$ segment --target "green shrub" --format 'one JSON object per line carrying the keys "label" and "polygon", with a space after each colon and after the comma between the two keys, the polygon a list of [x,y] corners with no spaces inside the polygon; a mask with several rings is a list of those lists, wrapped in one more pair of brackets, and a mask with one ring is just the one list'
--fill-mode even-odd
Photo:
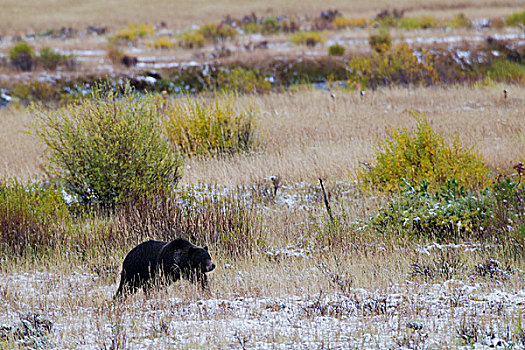
{"label": "green shrub", "polygon": [[40,65],[44,68],[48,70],[54,70],[60,65],[67,64],[71,57],[57,53],[50,48],[45,46],[39,53],[37,60]]}
{"label": "green shrub", "polygon": [[375,155],[375,164],[369,170],[357,174],[361,181],[381,190],[396,190],[403,181],[413,184],[422,183],[425,179],[434,187],[443,186],[450,179],[455,179],[457,183],[468,189],[475,189],[484,188],[490,182],[490,172],[486,164],[478,153],[472,147],[464,147],[457,138],[449,145],[442,136],[433,131],[425,119],[417,119],[417,128],[415,132],[410,132],[405,129],[391,131],[391,138],[381,143],[378,148]]}
{"label": "green shrub", "polygon": [[162,133],[159,112],[159,102],[150,96],[138,96],[132,93],[130,88],[126,87],[122,96],[117,96],[112,90],[104,92],[99,88],[94,89],[90,99],[83,99],[80,103],[62,108],[57,111],[35,110],[40,124],[39,135],[46,146],[49,159],[46,171],[64,183],[65,191],[77,198],[79,202],[96,204],[104,208],[109,208],[128,200],[133,200],[145,194],[172,187],[178,180],[181,162]]}
{"label": "green shrub", "polygon": [[462,28],[471,28],[472,24],[471,20],[466,17],[463,13],[459,13],[461,14],[456,14],[453,18],[448,21],[447,26],[453,29]]}
{"label": "green shrub", "polygon": [[245,33],[250,34],[257,33],[261,33],[263,30],[263,26],[260,24],[254,21],[249,21],[251,22],[244,23],[242,28]]}
{"label": "green shrub", "polygon": [[405,232],[411,234],[431,237],[432,239],[447,240],[458,238],[497,238],[501,242],[507,242],[509,237],[514,244],[522,244],[524,238],[523,231],[525,221],[523,199],[525,195],[524,185],[509,178],[504,179],[479,192],[468,191],[458,185],[455,180],[449,180],[432,195],[429,190],[429,183],[425,179],[417,186],[412,187],[408,182],[404,183],[400,192],[395,198],[380,209],[377,215],[371,218],[371,226],[382,232],[393,233]]}
{"label": "green shrub", "polygon": [[48,246],[53,245],[63,229],[61,225],[69,221],[69,211],[60,191],[48,184],[34,182],[27,184],[21,183],[14,179],[2,179],[0,183],[0,243],[23,254],[29,248],[34,250]]}
{"label": "green shrub", "polygon": [[412,187],[409,183],[405,183],[399,195],[380,209],[377,215],[371,218],[372,226],[382,232],[398,234],[404,232],[412,235],[425,236],[442,241],[463,237],[476,235],[480,237],[486,234],[486,223],[491,220],[492,212],[492,201],[489,190],[476,194],[467,191],[454,180],[447,180],[443,186],[434,194],[429,194],[429,182],[423,180],[418,186]]}
{"label": "green shrub", "polygon": [[398,20],[397,27],[408,30],[419,29],[423,29],[436,28],[441,26],[440,21],[436,18],[432,16],[421,16],[417,17],[404,17]]}
{"label": "green shrub", "polygon": [[114,37],[109,37],[106,45],[108,58],[114,63],[119,63],[121,60],[125,55],[125,51],[121,48],[119,40]]}
{"label": "green shrub", "polygon": [[413,51],[405,44],[401,44],[387,52],[375,51],[370,55],[359,55],[351,59],[348,65],[351,79],[357,81],[362,85],[374,88],[383,85],[401,84],[405,85],[412,84],[420,84],[429,85],[438,81],[438,75],[433,65],[432,57],[423,51],[419,58],[415,56]]}
{"label": "green shrub", "polygon": [[338,44],[334,44],[334,45],[329,46],[328,50],[328,54],[331,56],[340,56],[344,55],[345,51],[345,49],[342,45]]}
{"label": "green shrub", "polygon": [[19,69],[23,71],[30,71],[34,67],[35,63],[35,55],[33,50],[29,44],[24,41],[19,41],[11,48],[8,55],[12,65]]}
{"label": "green shrub", "polygon": [[267,81],[257,71],[246,69],[240,67],[236,67],[230,70],[224,69],[219,71],[217,78],[217,84],[219,89],[223,91],[231,91],[243,93],[265,93],[270,91],[271,87],[271,82]]}
{"label": "green shrub", "polygon": [[171,142],[183,153],[190,156],[195,155],[224,154],[231,154],[239,152],[248,151],[254,147],[256,142],[255,135],[256,123],[252,106],[245,111],[235,112],[233,101],[229,99],[221,101],[217,98],[212,104],[198,99],[192,100],[188,99],[184,102],[177,101],[168,105],[166,109],[167,118],[166,129]]}
{"label": "green shrub", "polygon": [[515,62],[508,60],[503,59],[495,60],[487,72],[487,77],[495,81],[502,82],[525,83],[525,65]]}
{"label": "green shrub", "polygon": [[43,102],[58,102],[69,99],[67,95],[62,95],[52,84],[47,82],[36,81],[30,81],[18,83],[13,89],[13,96],[17,98],[20,104],[27,105],[31,103],[36,101]]}
{"label": "green shrub", "polygon": [[314,31],[300,31],[290,35],[289,39],[292,43],[296,44],[300,44],[310,46],[314,46],[320,43],[322,44],[326,42],[326,37],[322,32]]}
{"label": "green shrub", "polygon": [[524,233],[525,223],[525,187],[521,181],[516,182],[507,177],[500,181],[494,184],[492,189],[494,197],[494,212],[493,216],[492,229],[501,231],[501,230],[520,235],[520,237],[515,237],[517,241],[524,242],[525,237]]}
{"label": "green shrub", "polygon": [[382,27],[378,30],[370,33],[369,38],[369,44],[372,49],[378,52],[384,52],[388,51],[391,47],[392,39],[390,34],[390,30],[386,27]]}
{"label": "green shrub", "polygon": [[206,39],[202,33],[197,30],[192,30],[181,33],[178,37],[179,41],[179,46],[180,46],[187,49],[200,48],[204,46],[206,42]]}
{"label": "green shrub", "polygon": [[516,26],[525,25],[525,10],[524,10],[512,14],[505,17],[504,21],[506,26]]}
{"label": "green shrub", "polygon": [[278,20],[274,17],[271,16],[269,17],[264,18],[262,25],[262,32],[265,34],[273,34],[278,32],[280,28],[279,29],[279,24]]}

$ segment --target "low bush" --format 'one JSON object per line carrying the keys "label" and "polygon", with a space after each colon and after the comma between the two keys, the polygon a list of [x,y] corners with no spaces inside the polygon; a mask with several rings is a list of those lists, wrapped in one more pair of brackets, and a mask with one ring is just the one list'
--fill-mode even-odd
{"label": "low bush", "polygon": [[403,187],[399,195],[392,201],[380,209],[378,214],[371,219],[372,226],[381,232],[397,234],[403,232],[413,235],[444,241],[476,236],[480,237],[486,234],[486,224],[492,216],[491,199],[488,191],[475,194],[467,191],[454,180],[447,180],[443,186],[434,194],[429,193],[429,182],[424,180],[418,185],[413,187],[407,181]]}
{"label": "low bush", "polygon": [[422,183],[424,179],[429,182],[432,188],[442,186],[450,179],[454,179],[460,185],[468,189],[480,189],[486,187],[490,181],[490,170],[479,154],[471,147],[464,147],[457,138],[450,145],[445,141],[444,137],[434,132],[425,119],[417,119],[417,128],[415,132],[411,132],[405,129],[399,130],[392,130],[390,139],[381,142],[376,151],[375,158],[375,163],[369,170],[360,172],[358,176],[362,182],[381,190],[397,190],[405,181],[411,184]]}
{"label": "low bush", "polygon": [[254,21],[250,21],[246,23],[243,23],[242,28],[245,33],[249,34],[260,33],[263,31],[263,26],[259,23]]}
{"label": "low bush", "polygon": [[509,15],[504,18],[505,25],[510,26],[516,26],[525,25],[525,10],[517,12],[516,12]]}
{"label": "low bush", "polygon": [[494,210],[492,225],[493,230],[508,232],[514,236],[516,242],[525,242],[525,187],[523,183],[519,178],[517,182],[509,177],[505,177],[493,185],[494,206]]}
{"label": "low bush", "polygon": [[278,20],[274,17],[270,16],[271,17],[265,17],[262,22],[262,33],[267,34],[273,34],[279,32],[280,28]]}
{"label": "low bush", "polygon": [[60,65],[70,65],[70,63],[73,58],[70,56],[64,55],[57,53],[50,48],[45,46],[39,53],[37,60],[38,64],[42,66],[45,69],[50,70],[54,70]]}
{"label": "low bush", "polygon": [[368,23],[367,19],[363,18],[351,18],[339,17],[335,17],[332,22],[336,29],[340,29],[357,27],[364,28],[366,27]]}
{"label": "low bush", "polygon": [[288,18],[282,18],[279,22],[278,20],[279,26],[279,31],[281,31],[285,33],[293,33],[300,30],[300,25],[299,21],[294,17],[296,16],[291,16]]}
{"label": "low bush", "polygon": [[217,90],[245,93],[265,93],[270,91],[271,87],[271,82],[266,80],[263,76],[256,71],[239,67],[237,67],[230,69],[221,69],[217,76]]}
{"label": "low bush", "polygon": [[175,45],[171,38],[167,36],[160,36],[162,37],[155,38],[152,42],[147,45],[149,46],[158,49],[170,49],[174,47]]}
{"label": "low bush", "polygon": [[390,10],[386,9],[381,11],[376,15],[374,19],[376,24],[382,27],[388,27],[390,28],[395,27],[399,20],[403,18],[405,10],[395,8]]}
{"label": "low bush", "polygon": [[448,21],[447,24],[448,27],[453,29],[464,28],[471,28],[472,26],[472,21],[466,17],[463,13],[459,13],[461,14],[456,14],[453,18]]}
{"label": "low bush", "polygon": [[125,52],[124,51],[121,47],[119,40],[114,37],[109,37],[107,43],[106,47],[107,51],[107,57],[114,63],[119,63],[124,56],[125,56]]}
{"label": "low bush", "polygon": [[149,24],[143,23],[137,24],[133,22],[129,22],[127,28],[120,29],[114,36],[117,40],[135,43],[138,39],[146,37],[154,34],[154,28],[153,24]]}
{"label": "low bush", "polygon": [[182,33],[178,36],[179,42],[179,46],[188,49],[200,48],[204,46],[206,42],[206,39],[202,33],[197,30],[191,30]]}
{"label": "low bush", "polygon": [[318,44],[318,43],[322,44],[326,42],[326,37],[322,32],[314,31],[299,31],[289,36],[289,39],[292,43],[310,46],[314,46]]}
{"label": "low bush", "polygon": [[256,145],[256,123],[254,111],[250,106],[246,111],[236,112],[232,100],[227,98],[221,101],[217,97],[214,102],[209,103],[199,99],[173,102],[168,104],[165,112],[167,116],[166,129],[171,142],[182,153],[190,156],[201,155],[233,154],[233,153],[249,151]]}
{"label": "low bush", "polygon": [[334,44],[334,45],[329,46],[328,50],[328,54],[331,56],[340,56],[344,55],[345,51],[345,49],[342,45],[338,44]]}
{"label": "low bush", "polygon": [[44,103],[49,102],[59,102],[63,101],[65,102],[72,97],[65,94],[61,94],[51,83],[35,80],[35,81],[22,82],[17,84],[13,89],[13,96],[17,98],[19,103],[23,105],[28,105],[31,103],[36,101]]}
{"label": "low bush", "polygon": [[19,41],[11,48],[8,55],[11,63],[14,67],[23,71],[29,71],[33,69],[35,65],[35,54],[31,46],[27,42],[23,41]]}
{"label": "low bush", "polygon": [[35,252],[54,245],[60,235],[63,224],[69,221],[69,211],[60,191],[55,187],[49,184],[36,182],[25,184],[13,179],[1,179],[0,184],[0,243],[11,251],[23,254],[29,251]]}
{"label": "low bush", "polygon": [[420,55],[416,56],[413,50],[409,48],[407,44],[401,44],[386,52],[375,51],[370,55],[359,55],[351,59],[348,65],[350,72],[350,78],[360,83],[361,85],[373,88],[380,86],[398,84],[404,85],[413,84],[431,85],[439,80],[438,75],[433,66],[433,58],[424,50]]}
{"label": "low bush", "polygon": [[417,17],[404,17],[399,20],[396,26],[399,28],[407,30],[419,29],[423,29],[436,28],[442,25],[438,19],[432,16],[421,16]]}
{"label": "low bush", "polygon": [[208,41],[213,42],[217,42],[223,40],[229,39],[235,37],[238,33],[236,29],[230,25],[224,24],[206,24],[197,29],[197,32],[201,34]]}
{"label": "low bush", "polygon": [[483,190],[475,192],[467,190],[454,180],[448,180],[433,195],[429,188],[430,183],[424,180],[415,187],[405,182],[400,192],[395,198],[380,209],[377,215],[371,218],[370,222],[372,227],[384,233],[396,233],[405,232],[411,235],[423,236],[442,241],[470,238],[482,239],[487,238],[495,238],[502,242],[509,242],[523,246],[525,220],[524,215],[524,203],[525,191],[523,185],[506,177],[501,181],[495,183]]}
{"label": "low bush", "polygon": [[53,111],[42,109],[34,109],[39,122],[39,136],[47,148],[46,153],[50,157],[45,170],[63,184],[66,192],[75,197],[81,204],[94,204],[103,208],[112,208],[124,201],[134,200],[150,192],[168,189],[178,181],[181,162],[176,153],[170,148],[167,138],[163,135],[159,113],[159,104],[150,96],[138,97],[127,86],[120,97],[111,89],[94,88],[90,99],[83,99],[78,103]]}
{"label": "low bush", "polygon": [[369,44],[372,49],[377,52],[384,52],[388,51],[391,47],[392,40],[389,29],[385,27],[381,27],[376,31],[370,33],[369,38]]}
{"label": "low bush", "polygon": [[486,76],[491,79],[495,81],[502,82],[525,83],[525,65],[515,62],[508,60],[503,59],[495,60],[488,70]]}

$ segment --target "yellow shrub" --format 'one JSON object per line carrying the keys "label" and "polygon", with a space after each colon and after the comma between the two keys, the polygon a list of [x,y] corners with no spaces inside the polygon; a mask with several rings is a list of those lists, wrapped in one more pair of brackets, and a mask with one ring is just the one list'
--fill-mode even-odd
{"label": "yellow shrub", "polygon": [[220,90],[227,91],[233,91],[243,93],[265,93],[270,91],[271,87],[271,82],[264,79],[257,71],[245,69],[240,67],[237,67],[230,70],[221,70],[217,77],[217,84]]}
{"label": "yellow shrub", "polygon": [[418,184],[425,180],[429,182],[432,187],[436,188],[445,184],[447,180],[454,179],[461,185],[468,189],[480,189],[488,185],[490,180],[490,170],[479,154],[471,147],[464,146],[457,138],[450,145],[445,141],[444,137],[434,132],[425,119],[417,119],[417,129],[414,133],[404,129],[391,131],[391,138],[380,143],[377,148],[375,164],[365,171],[358,173],[358,177],[363,183],[382,190],[398,189],[400,184],[404,180],[411,184]]}
{"label": "yellow shrub", "polygon": [[211,41],[225,40],[237,36],[238,32],[235,28],[229,25],[219,25],[211,23],[210,24],[206,24],[202,26],[197,30],[206,40]]}
{"label": "yellow shrub", "polygon": [[366,27],[367,25],[367,19],[363,18],[352,18],[336,17],[332,22],[332,23],[337,29],[341,29],[351,27]]}
{"label": "yellow shrub", "polygon": [[185,102],[178,101],[168,104],[166,108],[166,114],[168,118],[165,124],[168,136],[172,144],[182,153],[188,155],[231,154],[250,150],[255,144],[255,128],[256,124],[253,110],[250,106],[246,111],[236,112],[232,100],[228,99],[221,101],[217,98],[213,103],[208,103],[202,100],[188,98]]}
{"label": "yellow shrub", "polygon": [[179,38],[179,46],[180,46],[187,49],[199,48],[203,47],[206,42],[206,39],[202,33],[196,30],[191,30],[183,33],[179,35],[178,40]]}
{"label": "yellow shrub", "polygon": [[175,45],[170,37],[166,36],[162,36],[157,38],[152,42],[150,44],[149,42],[148,46],[159,49],[170,49],[174,47]]}
{"label": "yellow shrub", "polygon": [[397,24],[398,27],[409,30],[416,29],[422,29],[435,28],[441,26],[440,21],[436,18],[432,16],[420,16],[418,17],[405,17],[401,18]]}
{"label": "yellow shrub", "polygon": [[386,52],[379,52],[375,51],[370,55],[360,55],[355,57],[349,62],[349,66],[352,80],[356,81],[365,86],[374,87],[384,85],[401,84],[405,85],[412,84],[425,84],[429,85],[438,81],[439,77],[433,65],[432,57],[424,50],[418,58],[407,44],[401,44]]}
{"label": "yellow shrub", "polygon": [[304,44],[308,46],[314,46],[318,43],[322,43],[326,42],[326,37],[322,32],[314,31],[300,31],[291,35],[290,35],[289,39],[292,43],[297,44]]}
{"label": "yellow shrub", "polygon": [[462,28],[471,28],[472,26],[472,21],[466,17],[463,13],[462,13],[455,15],[453,18],[448,21],[447,26],[453,29]]}
{"label": "yellow shrub", "polygon": [[137,39],[152,35],[154,34],[154,29],[153,24],[147,24],[143,23],[137,24],[133,22],[129,22],[127,28],[120,29],[115,36],[118,39],[123,41],[136,42]]}

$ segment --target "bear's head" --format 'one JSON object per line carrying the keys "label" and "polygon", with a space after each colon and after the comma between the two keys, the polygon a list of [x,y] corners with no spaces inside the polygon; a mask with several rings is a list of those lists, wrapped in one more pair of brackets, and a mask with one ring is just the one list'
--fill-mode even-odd
{"label": "bear's head", "polygon": [[192,267],[203,273],[210,272],[215,269],[215,265],[212,261],[210,254],[209,254],[207,246],[203,248],[199,247],[191,247],[189,253]]}

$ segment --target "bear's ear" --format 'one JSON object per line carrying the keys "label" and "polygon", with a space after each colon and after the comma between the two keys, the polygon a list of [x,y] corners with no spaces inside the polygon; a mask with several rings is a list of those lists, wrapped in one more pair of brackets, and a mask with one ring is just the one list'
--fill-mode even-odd
{"label": "bear's ear", "polygon": [[204,250],[208,251],[208,247],[206,246],[202,247],[204,248]]}

